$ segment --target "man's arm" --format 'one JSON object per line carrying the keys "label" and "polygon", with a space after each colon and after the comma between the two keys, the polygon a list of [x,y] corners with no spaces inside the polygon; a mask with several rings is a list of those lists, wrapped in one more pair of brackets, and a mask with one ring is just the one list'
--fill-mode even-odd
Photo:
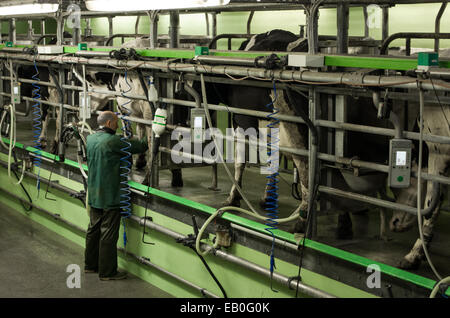
{"label": "man's arm", "polygon": [[123,153],[122,149],[126,148],[130,147],[129,146],[126,142],[130,143],[131,147],[128,149],[126,149],[126,151],[131,153],[132,154],[142,153],[148,150],[148,145],[147,138],[145,137],[140,140],[136,139],[130,139],[126,141],[127,142],[121,140],[122,137],[118,135],[115,135],[110,142],[111,149],[115,152],[122,154],[124,154]]}
{"label": "man's arm", "polygon": [[145,136],[140,140],[136,139],[132,139],[128,140],[131,144],[131,147],[130,152],[133,154],[142,153],[148,150],[149,149],[148,144],[147,138]]}

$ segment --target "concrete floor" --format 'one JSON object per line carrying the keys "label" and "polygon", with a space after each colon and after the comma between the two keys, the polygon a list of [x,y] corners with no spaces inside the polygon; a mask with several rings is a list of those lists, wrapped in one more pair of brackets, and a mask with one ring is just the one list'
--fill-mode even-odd
{"label": "concrete floor", "polygon": [[[84,255],[84,248],[51,231],[39,224],[14,211],[0,202],[0,298],[133,298],[169,298],[173,296],[130,274],[125,280],[117,281],[100,281],[97,274],[87,274],[83,273]],[[81,270],[80,288],[68,288],[66,282],[70,274],[66,272],[67,266],[71,264],[76,264],[80,266]]]}

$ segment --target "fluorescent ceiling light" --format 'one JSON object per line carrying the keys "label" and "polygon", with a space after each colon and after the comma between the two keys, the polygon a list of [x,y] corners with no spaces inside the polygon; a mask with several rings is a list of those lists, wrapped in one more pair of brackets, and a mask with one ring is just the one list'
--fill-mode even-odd
{"label": "fluorescent ceiling light", "polygon": [[41,4],[37,3],[32,4],[27,4],[7,6],[0,6],[0,16],[23,15],[29,14],[33,14],[52,13],[58,11],[59,4],[49,3],[43,3]]}
{"label": "fluorescent ceiling light", "polygon": [[88,10],[95,11],[140,11],[157,10],[180,9],[199,8],[224,5],[228,4],[231,0],[148,0],[144,1],[136,0],[86,0],[86,6]]}

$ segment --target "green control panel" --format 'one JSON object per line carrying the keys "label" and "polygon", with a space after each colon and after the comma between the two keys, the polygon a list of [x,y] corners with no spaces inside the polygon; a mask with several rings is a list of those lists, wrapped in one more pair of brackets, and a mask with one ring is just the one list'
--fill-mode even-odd
{"label": "green control panel", "polygon": [[191,140],[195,143],[203,143],[205,139],[206,117],[204,109],[197,108],[193,108],[192,110],[191,108],[191,115],[190,119],[191,125]]}
{"label": "green control panel", "polygon": [[13,95],[14,103],[17,104],[21,103],[21,91],[20,87],[21,83],[17,82],[13,82]]}
{"label": "green control panel", "polygon": [[390,142],[390,150],[389,181],[389,187],[398,188],[407,188],[410,186],[411,166],[411,160],[412,144],[411,140],[403,139],[392,139]]}

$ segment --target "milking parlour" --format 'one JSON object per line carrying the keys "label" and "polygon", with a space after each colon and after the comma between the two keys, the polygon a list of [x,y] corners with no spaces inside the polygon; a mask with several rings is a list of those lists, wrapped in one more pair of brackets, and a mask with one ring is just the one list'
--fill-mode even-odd
{"label": "milking parlour", "polygon": [[123,298],[172,299],[148,304],[164,306],[168,312],[216,315],[223,313],[276,313],[277,299],[288,299],[291,306],[301,305],[305,298],[448,298],[450,294],[450,175],[450,12],[446,1],[394,0],[185,0],[147,1],[127,0],[21,0],[0,2],[0,298]]}

